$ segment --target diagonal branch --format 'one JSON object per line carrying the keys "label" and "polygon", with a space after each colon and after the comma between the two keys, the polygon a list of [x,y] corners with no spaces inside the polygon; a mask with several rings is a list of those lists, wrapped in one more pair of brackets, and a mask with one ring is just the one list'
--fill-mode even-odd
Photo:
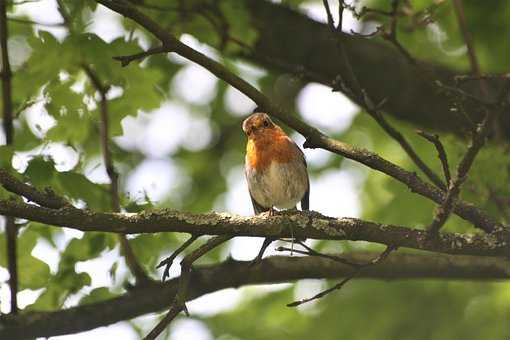
{"label": "diagonal branch", "polygon": [[53,209],[59,209],[65,206],[73,206],[63,198],[59,196],[50,188],[45,188],[44,192],[34,187],[19,180],[11,174],[6,169],[0,169],[0,185],[6,190],[17,195],[25,197],[29,201],[36,203],[41,206]]}
{"label": "diagonal branch", "polygon": [[388,245],[384,251],[375,257],[364,263],[356,265],[351,273],[346,276],[343,280],[336,284],[332,287],[321,292],[309,298],[302,299],[291,303],[287,304],[288,307],[297,307],[301,305],[321,298],[337,290],[339,290],[347,283],[356,277],[361,273],[362,269],[379,264],[380,262],[385,260],[396,248],[392,246]]}
{"label": "diagonal branch", "polygon": [[187,240],[179,247],[168,257],[163,260],[158,264],[156,268],[161,268],[159,267],[165,266],[164,272],[162,276],[162,282],[166,282],[164,281],[169,277],[170,273],[170,269],[176,257],[186,249],[196,240],[200,237],[192,234],[188,240]]}
{"label": "diagonal branch", "polygon": [[418,130],[417,134],[430,142],[434,145],[436,149],[442,166],[445,179],[447,185],[449,186],[451,179],[447,155],[443,145],[440,140],[438,134],[431,134],[424,131]]}
{"label": "diagonal branch", "polygon": [[[12,72],[10,66],[8,46],[7,1],[0,1],[0,42],[2,69],[1,71],[2,87],[2,92],[3,128],[5,136],[6,145],[11,145],[14,139],[13,116],[12,93],[12,82],[11,84]],[[18,272],[17,263],[17,235],[18,231],[13,217],[7,217],[5,221],[6,235],[6,250],[7,264],[9,275],[10,303],[10,313],[17,313]]]}
{"label": "diagonal branch", "polygon": [[[356,148],[348,144],[330,138],[288,113],[283,111],[279,106],[272,103],[268,98],[247,82],[233,73],[221,64],[211,59],[181,42],[155,22],[125,1],[97,0],[96,1],[116,12],[135,21],[158,38],[167,49],[166,52],[174,52],[200,65],[244,94],[254,101],[257,105],[307,138],[304,147],[315,148],[321,148],[359,162],[371,168],[384,173],[398,180],[406,185],[413,191],[438,203],[444,202],[444,193],[440,190],[424,181],[414,173],[405,170],[370,151]],[[478,227],[486,231],[491,232],[502,227],[498,222],[475,206],[458,200],[455,205],[454,210],[459,216],[469,221]]]}
{"label": "diagonal branch", "polygon": [[[5,315],[0,317],[0,339],[18,339],[48,337],[85,331],[142,315],[163,310],[175,297],[179,278],[174,278],[166,283],[155,286],[136,289],[118,297],[95,303],[48,312],[28,312],[14,316]],[[340,279],[353,271],[351,267],[328,259],[315,257],[295,257],[273,256],[262,260],[258,266],[248,266],[248,262],[229,260],[219,264],[196,267],[192,275],[192,282],[187,300],[191,300],[203,295],[226,288],[235,288],[247,285],[289,282],[301,279]],[[392,253],[387,259],[376,266],[369,267],[359,273],[358,278],[384,279],[417,279],[432,278],[436,279],[499,280],[509,278],[509,264],[506,259],[466,256],[405,254],[407,253]],[[373,252],[356,252],[341,255],[352,262],[364,263],[375,257]]]}
{"label": "diagonal branch", "polygon": [[[99,94],[100,98],[99,108],[101,120],[100,129],[101,146],[103,158],[108,176],[110,180],[110,194],[112,209],[113,212],[120,212],[121,210],[119,195],[118,180],[118,175],[114,167],[113,161],[110,148],[108,110],[108,100],[107,98],[108,86],[103,84],[96,73],[92,69],[89,65],[83,63],[82,67],[89,78],[92,84]],[[139,263],[125,235],[118,235],[121,251],[126,260],[126,263],[136,280],[136,284],[143,284],[150,281],[142,267]]]}

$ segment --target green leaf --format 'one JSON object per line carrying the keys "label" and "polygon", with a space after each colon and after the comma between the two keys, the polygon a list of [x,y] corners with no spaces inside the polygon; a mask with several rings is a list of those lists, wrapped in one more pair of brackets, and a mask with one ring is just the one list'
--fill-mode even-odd
{"label": "green leaf", "polygon": [[52,181],[54,174],[56,171],[52,161],[40,156],[38,156],[33,158],[30,162],[24,174],[26,176],[29,178],[31,183],[37,187],[41,187],[48,186]]}
{"label": "green leaf", "polygon": [[89,294],[85,296],[79,301],[79,305],[82,305],[89,304],[106,300],[114,297],[117,295],[109,291],[108,287],[100,287],[92,290]]}
{"label": "green leaf", "polygon": [[50,270],[48,265],[44,262],[32,256],[22,256],[18,258],[19,277],[19,281],[20,289],[36,289],[48,286],[47,285],[50,274]]}

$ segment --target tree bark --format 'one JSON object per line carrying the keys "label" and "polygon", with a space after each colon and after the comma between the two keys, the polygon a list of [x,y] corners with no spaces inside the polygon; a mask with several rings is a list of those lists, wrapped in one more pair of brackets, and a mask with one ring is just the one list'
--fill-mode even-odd
{"label": "tree bark", "polygon": [[[27,312],[16,316],[6,315],[0,316],[0,339],[20,339],[53,336],[81,332],[168,308],[175,295],[179,278],[175,278],[164,284],[156,284],[132,290],[118,297],[96,303],[49,312]],[[288,282],[303,279],[337,279],[351,274],[352,267],[327,259],[315,257],[296,257],[274,256],[264,259],[258,266],[248,266],[248,262],[229,260],[219,264],[197,267],[192,271],[191,284],[187,301],[192,300],[206,294],[226,288],[236,288],[247,285]],[[509,277],[510,270],[508,262],[504,259],[485,257],[438,255],[424,255],[400,253],[393,253],[385,261],[361,271],[357,278],[376,279],[422,279],[426,278],[445,279],[489,280],[505,279]],[[375,257],[373,252],[360,252],[341,255],[351,262],[365,263]]]}

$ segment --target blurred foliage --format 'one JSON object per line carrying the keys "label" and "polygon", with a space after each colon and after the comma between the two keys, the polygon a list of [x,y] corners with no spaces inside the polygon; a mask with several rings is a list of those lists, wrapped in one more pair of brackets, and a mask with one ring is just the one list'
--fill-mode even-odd
{"label": "blurred foliage", "polygon": [[[228,87],[222,82],[213,83],[214,97],[206,102],[191,100],[176,90],[176,83],[190,65],[181,59],[168,55],[156,55],[123,67],[111,57],[136,53],[158,42],[125,19],[117,18],[124,30],[123,36],[106,41],[91,30],[97,9],[94,1],[75,0],[63,2],[70,21],[63,35],[49,33],[45,27],[9,21],[11,56],[15,75],[13,79],[13,103],[17,114],[15,142],[12,147],[0,146],[0,166],[16,164],[22,178],[41,188],[50,187],[79,206],[99,211],[109,211],[110,199],[107,184],[91,174],[98,169],[104,172],[100,157],[98,94],[82,70],[88,64],[110,88],[108,105],[111,136],[120,136],[125,133],[127,119],[151,119],[157,109],[170,102],[185,108],[188,121],[206,120],[206,127],[188,129],[176,148],[164,155],[182,174],[160,201],[153,202],[148,198],[135,198],[127,192],[128,179],[150,155],[139,144],[129,147],[119,142],[113,146],[113,157],[123,185],[122,204],[126,211],[135,212],[157,206],[200,212],[225,208],[225,193],[229,188],[228,178],[232,169],[240,169],[244,159],[244,138],[239,125],[252,108],[237,111],[227,104]],[[239,306],[230,311],[201,319],[218,339],[452,339],[508,339],[510,335],[506,321],[510,306],[510,285],[463,282],[407,281],[398,282],[353,281],[342,291],[303,309],[287,309],[284,304],[294,299],[295,286],[274,292],[245,296]],[[102,233],[71,234],[42,224],[23,221],[19,237],[20,289],[42,290],[40,296],[27,309],[51,310],[69,306],[69,300],[84,304],[107,299],[123,292],[128,276],[118,268],[124,262],[115,262],[110,270],[113,286],[90,289],[91,273],[77,271],[77,264],[103,256],[118,247],[115,236]],[[251,26],[249,10],[238,0],[168,2],[147,0],[142,8],[159,23],[210,53],[234,71],[247,78],[275,100],[300,112],[295,99],[305,84],[292,81],[293,76],[247,66],[232,56],[257,40],[257,35]],[[336,157],[329,157],[325,163],[310,163],[311,176],[317,180],[325,170],[350,169],[364,178],[360,193],[362,217],[371,220],[422,228],[430,222],[434,205],[387,176]],[[414,56],[464,70],[468,65],[462,39],[449,1],[410,0],[409,15],[399,20],[398,37]],[[466,0],[463,5],[484,72],[507,72],[510,53],[509,0],[480,1]],[[480,206],[503,220],[509,216],[510,155],[506,146],[491,143],[481,152],[462,193],[463,198]],[[396,142],[390,139],[368,115],[360,112],[346,131],[334,133],[335,137],[374,151],[407,169],[417,170]],[[184,241],[182,235],[161,234],[135,236],[130,242],[145,269],[154,277],[159,277],[154,265]],[[419,155],[438,173],[442,171],[433,146],[416,135],[412,126],[391,119],[392,124],[405,134]],[[441,139],[447,148],[452,171],[465,150],[466,141],[445,134]],[[33,254],[38,242],[43,242],[59,255],[55,271]],[[49,151],[55,145],[67,148],[77,160],[59,168],[56,154]],[[449,231],[476,232],[464,220],[452,216],[446,226]],[[321,5],[322,1],[284,0],[281,4],[304,12],[303,5]],[[227,246],[208,254],[203,261],[213,262],[225,257]],[[389,0],[369,0],[363,5],[388,10]],[[380,249],[374,246],[345,241],[341,248],[346,251],[357,247]],[[369,16],[363,22],[388,23],[387,17]],[[35,123],[34,112],[53,123],[42,126]],[[429,13],[433,20],[428,26],[415,23]],[[206,135],[211,134],[206,144],[198,145],[189,142]],[[5,235],[0,233],[0,253],[5,254]],[[318,242],[317,248],[330,249],[331,242]],[[12,5],[10,16],[23,17]],[[5,257],[0,255],[0,266],[5,267]],[[180,126],[168,126],[169,131],[180,130]],[[168,115],[178,115],[169,108]],[[1,198],[8,194],[0,190]]]}

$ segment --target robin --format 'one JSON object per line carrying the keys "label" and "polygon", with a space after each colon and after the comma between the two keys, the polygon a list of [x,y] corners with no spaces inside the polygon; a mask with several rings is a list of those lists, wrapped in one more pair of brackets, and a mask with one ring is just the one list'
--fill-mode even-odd
{"label": "robin", "polygon": [[[309,181],[306,161],[303,153],[300,149],[286,133],[265,114],[256,109],[253,114],[244,120],[242,127],[248,138],[245,162],[245,172],[249,191],[255,214],[269,211],[270,216],[274,214],[274,208],[281,209],[295,209],[297,203],[301,201],[301,210],[309,210]],[[266,238],[257,256],[251,263],[260,261],[266,248],[276,239]]]}

